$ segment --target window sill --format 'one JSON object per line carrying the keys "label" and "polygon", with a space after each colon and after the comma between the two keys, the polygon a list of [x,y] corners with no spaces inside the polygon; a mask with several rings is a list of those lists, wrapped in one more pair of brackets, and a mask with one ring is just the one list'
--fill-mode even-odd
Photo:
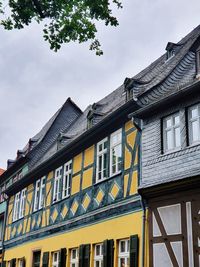
{"label": "window sill", "polygon": [[71,195],[69,195],[65,197],[60,199],[60,200],[54,201],[50,204],[53,205],[60,203],[61,201],[62,203],[62,201],[67,199],[70,198]]}
{"label": "window sill", "polygon": [[109,176],[110,177],[105,178],[100,181],[97,182],[93,185],[97,185],[104,182],[109,180],[118,176],[123,172],[121,171],[117,173]]}

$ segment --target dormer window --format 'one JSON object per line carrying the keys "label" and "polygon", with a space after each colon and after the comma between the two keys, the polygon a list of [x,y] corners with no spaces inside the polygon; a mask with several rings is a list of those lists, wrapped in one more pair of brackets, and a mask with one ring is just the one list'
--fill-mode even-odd
{"label": "dormer window", "polygon": [[168,50],[167,53],[166,60],[168,60],[174,56],[175,54],[174,50],[170,49],[172,50]]}
{"label": "dormer window", "polygon": [[198,79],[200,76],[200,49],[196,51],[196,73]]}
{"label": "dormer window", "polygon": [[179,46],[179,44],[171,43],[173,42],[168,42],[167,46],[166,47],[166,52],[167,50],[166,57],[166,61],[167,61],[173,57],[174,55],[175,57],[175,52]]}

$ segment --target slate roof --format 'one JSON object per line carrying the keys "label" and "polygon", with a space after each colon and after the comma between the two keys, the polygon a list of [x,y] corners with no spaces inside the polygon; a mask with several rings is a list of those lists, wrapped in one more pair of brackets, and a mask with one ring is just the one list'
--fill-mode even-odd
{"label": "slate roof", "polygon": [[[96,103],[87,107],[84,112],[81,112],[79,108],[70,100],[68,99],[61,109],[57,111],[53,117],[46,124],[39,133],[34,136],[31,140],[35,141],[31,150],[27,155],[29,159],[29,163],[30,169],[35,168],[50,157],[57,152],[59,148],[65,146],[87,131],[87,116],[92,111],[95,117],[94,124],[97,124],[113,112],[126,103],[126,84],[124,84]],[[139,106],[145,106],[174,92],[176,88],[195,82],[196,68],[195,70],[196,59],[194,51],[191,48],[200,35],[200,26],[199,26],[175,45],[175,55],[173,57],[166,61],[166,53],[164,54],[142,71],[130,79],[134,95],[134,98],[138,99]],[[64,140],[60,147],[58,145],[58,139]],[[170,47],[175,44],[171,44],[167,46]],[[28,146],[23,150],[27,151]]]}
{"label": "slate roof", "polygon": [[166,61],[166,53],[161,56],[146,68],[132,78],[131,79],[131,86],[133,90],[134,97],[139,99],[139,104],[143,106],[147,105],[157,100],[162,97],[166,97],[169,93],[173,93],[176,88],[180,88],[186,85],[188,85],[195,81],[196,69],[196,57],[194,52],[191,48],[200,36],[200,25],[191,32],[180,41],[177,44],[175,50],[175,55]]}

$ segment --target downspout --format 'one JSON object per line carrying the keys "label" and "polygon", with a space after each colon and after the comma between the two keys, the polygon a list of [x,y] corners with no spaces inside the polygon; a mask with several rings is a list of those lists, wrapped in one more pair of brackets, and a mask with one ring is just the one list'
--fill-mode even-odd
{"label": "downspout", "polygon": [[[146,231],[146,205],[145,201],[144,201],[141,196],[141,204],[143,213],[142,226],[142,252],[141,267],[145,267],[145,249]],[[140,181],[141,183],[142,175],[142,162],[141,158],[142,152],[142,139],[143,121],[140,119],[138,119],[134,120],[134,118],[132,114],[129,114],[128,117],[131,118],[132,122],[137,129],[141,132],[141,136],[139,148],[139,158],[140,164],[139,162],[140,168],[139,167],[140,172],[140,176],[139,174]]]}
{"label": "downspout", "polygon": [[4,222],[3,227],[2,242],[2,263],[4,260],[4,251],[5,253],[4,243],[5,237],[6,225],[8,210],[9,197],[6,201],[5,199],[6,205],[6,209],[4,215]]}

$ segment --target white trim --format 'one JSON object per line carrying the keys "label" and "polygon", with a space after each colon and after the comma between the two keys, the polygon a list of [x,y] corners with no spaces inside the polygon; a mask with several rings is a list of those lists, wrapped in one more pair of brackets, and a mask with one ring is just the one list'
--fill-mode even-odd
{"label": "white trim", "polygon": [[13,222],[17,220],[18,220],[19,212],[20,198],[20,192],[18,192],[15,196],[14,204],[13,215]]}
{"label": "white trim", "polygon": [[[188,109],[188,124],[189,140],[189,144],[192,145],[198,143],[199,143],[200,139],[200,104],[195,104],[197,105],[190,106]],[[194,136],[192,124],[196,122],[197,124],[197,132],[194,133],[198,135],[197,140],[194,140]],[[197,115],[193,117],[192,116],[192,110],[194,110],[197,109]]]}
{"label": "white trim", "polygon": [[35,189],[34,206],[34,212],[38,210],[39,210],[44,207],[45,204],[44,199],[45,192],[46,180],[46,176],[41,177],[43,178],[37,180],[35,185]]}
{"label": "white trim", "polygon": [[61,182],[62,176],[61,171],[62,173],[63,166],[60,167],[55,170],[54,188],[53,191],[53,203],[57,202],[57,201],[61,200]]}
{"label": "white trim", "polygon": [[[98,182],[106,179],[108,175],[108,172],[105,177],[104,174],[105,169],[107,172],[107,166],[105,166],[104,165],[105,156],[109,157],[108,156],[108,147],[104,148],[104,143],[105,145],[106,141],[108,146],[108,139],[107,137],[105,138],[99,142],[97,144],[97,148],[96,165],[96,183],[98,183]],[[100,168],[99,163],[99,159],[101,156],[101,167],[102,167],[100,171],[99,166]],[[100,148],[101,144],[102,146],[102,150],[100,151],[99,152]],[[99,179],[99,175],[100,173],[100,177]],[[107,165],[107,161],[106,164]]]}
{"label": "white trim", "polygon": [[[128,239],[121,239],[123,240],[119,240],[118,251],[118,266],[121,267],[120,263],[122,258],[124,261],[124,266],[129,266],[130,250],[130,240]],[[124,251],[121,251],[122,245],[121,247],[122,243],[124,243]]]}
{"label": "white trim", "polygon": [[[176,113],[175,113],[163,118],[163,137],[164,153],[166,153],[174,151],[181,147],[181,140],[180,121],[180,113],[178,112]],[[171,121],[171,125],[167,126],[167,121]],[[175,120],[175,118],[178,118],[178,124]],[[167,133],[170,133],[170,137],[169,139]],[[177,142],[179,139],[180,144],[177,144]],[[177,135],[176,131],[179,130],[179,132]],[[170,148],[169,146],[170,143]],[[171,137],[171,141],[170,139]]]}
{"label": "white trim", "polygon": [[59,267],[60,253],[59,251],[56,251],[52,253],[52,267]]}
{"label": "white trim", "polygon": [[63,179],[62,195],[62,199],[66,198],[66,197],[70,196],[70,186],[71,180],[70,182],[72,175],[72,160],[68,161],[68,162],[64,164]]}
{"label": "white trim", "polygon": [[[70,251],[70,267],[78,267],[78,248],[72,248]],[[75,252],[75,257],[72,256],[74,256],[73,252]]]}
{"label": "white trim", "polygon": [[[97,267],[97,261],[99,264],[98,266],[101,267],[103,267],[103,243],[98,243],[100,244],[95,244],[94,247],[94,267]],[[99,246],[99,255],[97,255],[97,246]]]}
{"label": "white trim", "polygon": [[24,216],[25,209],[26,193],[27,189],[25,187],[21,192],[20,202],[19,209],[19,219],[23,218]]}
{"label": "white trim", "polygon": [[[121,152],[120,156],[122,159],[122,130],[121,128],[119,129],[110,135],[110,176],[112,176],[117,174],[121,171],[121,167],[120,170],[118,164],[123,162],[118,161],[118,158],[116,158],[116,164],[113,164],[113,159],[112,155],[113,149],[117,148],[115,147],[120,147],[120,154]],[[113,165],[116,165],[116,170],[114,173],[112,169]],[[115,143],[114,140],[113,140],[116,135],[118,140],[118,136],[119,136],[119,140],[118,141],[117,139]]]}

